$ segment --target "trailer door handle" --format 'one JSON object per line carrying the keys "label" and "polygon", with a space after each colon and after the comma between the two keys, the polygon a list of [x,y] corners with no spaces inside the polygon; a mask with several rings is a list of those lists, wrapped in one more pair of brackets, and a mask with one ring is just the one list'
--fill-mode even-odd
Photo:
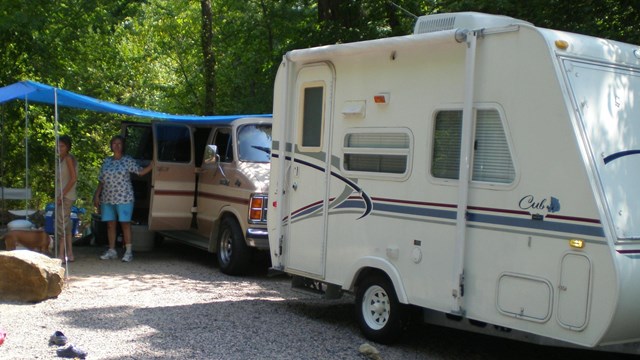
{"label": "trailer door handle", "polygon": [[292,187],[294,191],[297,190],[298,186],[297,182],[294,182],[292,185]]}

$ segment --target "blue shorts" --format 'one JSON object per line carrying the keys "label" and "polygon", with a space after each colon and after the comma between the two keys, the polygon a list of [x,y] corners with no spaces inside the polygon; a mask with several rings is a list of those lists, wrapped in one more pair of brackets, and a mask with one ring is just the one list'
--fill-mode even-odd
{"label": "blue shorts", "polygon": [[[117,204],[101,203],[101,221],[114,221],[118,220],[120,222],[131,222],[132,215],[133,209],[133,203]],[[115,217],[117,213],[117,218]]]}

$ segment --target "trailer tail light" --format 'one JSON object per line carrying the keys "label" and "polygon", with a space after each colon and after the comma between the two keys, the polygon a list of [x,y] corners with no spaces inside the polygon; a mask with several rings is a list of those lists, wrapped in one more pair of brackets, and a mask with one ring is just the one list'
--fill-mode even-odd
{"label": "trailer tail light", "polygon": [[252,194],[250,199],[249,210],[249,222],[254,224],[259,223],[265,223],[267,216],[267,209],[268,203],[266,194]]}

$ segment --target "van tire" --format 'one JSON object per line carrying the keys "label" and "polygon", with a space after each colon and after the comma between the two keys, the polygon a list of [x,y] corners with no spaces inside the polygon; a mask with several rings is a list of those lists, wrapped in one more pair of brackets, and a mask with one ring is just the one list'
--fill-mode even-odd
{"label": "van tire", "polygon": [[219,267],[222,272],[229,275],[240,275],[246,272],[249,265],[251,254],[250,250],[246,245],[242,231],[238,223],[232,218],[226,217],[221,224],[218,239],[217,256]]}
{"label": "van tire", "polygon": [[394,342],[402,333],[408,319],[408,307],[399,302],[393,286],[390,280],[384,275],[377,274],[365,278],[358,287],[356,293],[356,314],[359,326],[365,337],[373,341],[384,344],[389,344]]}

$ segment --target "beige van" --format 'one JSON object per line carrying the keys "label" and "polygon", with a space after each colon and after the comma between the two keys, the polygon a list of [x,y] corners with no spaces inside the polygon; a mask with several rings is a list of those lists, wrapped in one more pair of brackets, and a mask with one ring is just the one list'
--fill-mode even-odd
{"label": "beige van", "polygon": [[167,237],[217,254],[219,266],[224,273],[235,275],[247,272],[256,251],[268,251],[268,239],[266,225],[266,216],[271,144],[271,117],[251,117],[224,121],[210,121],[178,122],[156,121],[149,123],[123,123],[123,129],[126,139],[125,153],[139,160],[142,166],[153,159],[155,163],[152,173],[144,177],[133,176],[135,197],[133,223],[144,224],[160,238]]}

